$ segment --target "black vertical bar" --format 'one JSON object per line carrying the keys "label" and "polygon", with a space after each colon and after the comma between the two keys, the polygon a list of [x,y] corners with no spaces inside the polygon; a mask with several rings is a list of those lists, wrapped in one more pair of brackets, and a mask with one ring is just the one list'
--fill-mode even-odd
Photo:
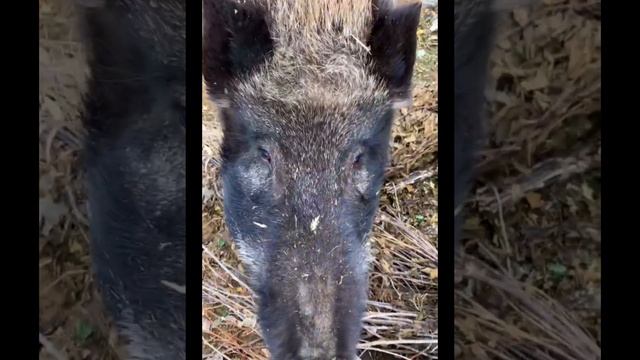
{"label": "black vertical bar", "polygon": [[[623,166],[612,166],[614,159],[624,157],[625,150],[619,149],[626,144],[632,144],[637,133],[624,131],[626,125],[615,120],[624,118],[630,113],[635,114],[633,106],[637,92],[620,86],[613,80],[617,76],[632,82],[627,70],[635,66],[629,63],[621,64],[626,60],[630,60],[624,44],[621,51],[615,48],[614,39],[624,39],[627,22],[621,19],[625,9],[604,1],[601,5],[601,143],[602,156],[601,163],[601,294],[601,334],[600,345],[603,359],[612,359],[623,358],[624,346],[633,347],[632,332],[620,331],[623,327],[614,323],[629,319],[627,310],[634,307],[637,300],[624,289],[614,287],[615,282],[626,288],[625,274],[630,270],[624,268],[625,264],[634,264],[637,260],[637,252],[628,250],[622,241],[618,243],[617,239],[630,239],[637,236],[628,226],[634,223],[635,211],[625,211],[626,206],[615,206],[616,199],[622,199],[622,203],[629,201],[628,190],[634,188],[635,184],[623,183],[635,178],[626,176],[625,161],[619,161]],[[618,59],[614,59],[616,50],[620,52]],[[616,9],[620,12],[616,17],[612,16]],[[624,112],[626,105],[631,112]],[[617,95],[611,93],[618,89]],[[621,136],[630,136],[626,140]],[[616,31],[620,31],[618,35],[614,35]],[[620,44],[625,41],[615,41]]]}
{"label": "black vertical bar", "polygon": [[[610,217],[605,209],[609,203],[605,184],[609,183],[607,173],[607,162],[603,160],[606,157],[608,148],[610,148],[605,124],[606,124],[607,114],[612,114],[607,105],[609,102],[608,92],[604,90],[607,88],[608,81],[608,76],[606,76],[605,65],[608,62],[605,50],[608,46],[605,36],[610,33],[607,31],[606,0],[605,4],[601,4],[601,20],[602,24],[601,33],[601,87],[601,117],[606,120],[601,122],[601,146],[602,152],[601,177],[601,238],[606,239],[605,233],[608,227]],[[612,294],[610,278],[606,274],[611,272],[610,252],[609,251],[608,241],[604,240],[601,244],[601,327],[601,333],[600,346],[602,355],[607,354],[607,348],[611,348],[610,335],[611,329],[609,311],[606,310],[610,303],[609,299]]]}
{"label": "black vertical bar", "polygon": [[202,329],[201,322],[202,304],[201,300],[202,292],[201,260],[202,256],[202,218],[201,214],[202,190],[202,169],[201,165],[202,143],[202,122],[201,55],[202,14],[201,1],[187,1],[186,12],[186,137],[186,229],[187,240],[186,253],[186,328],[186,349],[187,359],[202,359]]}
{"label": "black vertical bar", "polygon": [[39,175],[39,164],[38,149],[39,145],[38,100],[39,81],[38,44],[38,6],[36,1],[7,2],[8,7],[4,9],[8,13],[21,15],[15,22],[6,20],[5,34],[12,34],[6,38],[5,48],[12,50],[3,52],[3,68],[3,86],[7,90],[3,96],[4,114],[3,162],[3,186],[5,190],[2,195],[3,208],[7,210],[2,217],[5,228],[3,239],[3,271],[5,283],[4,299],[10,301],[5,306],[12,310],[4,312],[10,319],[4,320],[11,324],[12,330],[4,340],[20,353],[19,358],[37,359],[40,347],[38,337],[39,305],[38,301],[39,261],[38,245],[40,236],[38,211],[39,205],[38,183]]}
{"label": "black vertical bar", "polygon": [[[25,124],[26,130],[25,138],[31,141],[25,141],[25,150],[14,150],[14,154],[24,151],[25,158],[15,157],[16,160],[23,163],[27,170],[29,180],[25,182],[21,176],[17,176],[20,167],[11,167],[15,173],[13,177],[20,185],[26,187],[24,193],[14,186],[10,192],[16,192],[18,203],[25,204],[28,210],[21,221],[25,221],[25,227],[19,226],[20,222],[12,222],[20,234],[23,230],[30,235],[32,230],[35,237],[25,236],[24,241],[14,237],[14,242],[27,248],[26,258],[30,260],[25,262],[27,268],[24,273],[28,280],[19,275],[15,277],[19,283],[23,283],[28,290],[23,296],[16,296],[17,300],[20,304],[25,296],[31,298],[32,302],[27,301],[31,313],[26,316],[29,320],[28,324],[33,326],[33,334],[29,330],[23,333],[33,335],[27,338],[24,358],[34,359],[39,356],[39,242],[40,235],[39,220],[39,51],[39,10],[37,1],[24,1],[24,10],[27,28],[23,30],[14,29],[14,34],[24,32],[26,36],[25,42],[27,50],[24,56],[18,56],[20,50],[14,50],[14,57],[17,67],[10,67],[19,82],[25,81],[24,85],[17,89],[24,89],[20,95],[12,89],[13,96],[12,100],[13,106],[21,116],[12,121]],[[13,103],[17,99],[25,103],[24,105]],[[23,313],[16,311],[18,317],[22,319]],[[23,41],[19,36],[15,36],[16,41]],[[25,71],[18,70],[20,66],[25,66]],[[19,49],[20,46],[10,48]],[[23,198],[23,194],[30,194]],[[15,323],[23,321],[19,319]]]}
{"label": "black vertical bar", "polygon": [[438,6],[439,27],[438,32],[438,120],[438,211],[439,215],[438,234],[438,275],[438,332],[439,338],[438,355],[439,359],[453,359],[454,355],[454,239],[454,191],[453,182],[454,168],[453,164],[454,142],[454,51],[453,35],[454,23],[453,18],[454,10],[452,1],[441,1]]}

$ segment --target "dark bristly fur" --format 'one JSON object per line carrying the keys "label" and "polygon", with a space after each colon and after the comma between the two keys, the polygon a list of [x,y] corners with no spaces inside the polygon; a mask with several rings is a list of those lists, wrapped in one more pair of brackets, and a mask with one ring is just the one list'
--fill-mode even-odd
{"label": "dark bristly fur", "polygon": [[473,0],[469,1],[457,0],[454,4],[454,107],[454,205],[456,209],[455,220],[455,236],[456,248],[458,247],[462,218],[459,207],[463,204],[471,185],[473,174],[472,170],[476,161],[476,152],[483,139],[484,105],[485,99],[484,94],[489,58],[494,32],[495,15],[491,8],[492,0]]}
{"label": "dark bristly fur", "polygon": [[455,92],[454,103],[454,177],[455,237],[456,251],[459,247],[460,235],[463,218],[461,209],[470,189],[473,177],[473,169],[477,159],[477,149],[484,139],[485,103],[484,93],[488,68],[488,63],[493,41],[495,26],[495,12],[493,8],[494,0],[473,0],[469,1],[458,0],[454,1],[454,88]]}
{"label": "dark bristly fur", "polygon": [[274,359],[331,359],[350,360],[355,356],[367,294],[367,277],[369,258],[368,236],[376,209],[386,161],[394,107],[410,99],[410,84],[415,57],[416,33],[420,9],[420,3],[398,6],[388,1],[343,0],[204,0],[203,71],[209,94],[219,106],[224,132],[222,148],[225,219],[249,273],[252,287],[257,295],[259,321],[264,339]]}
{"label": "dark bristly fur", "polygon": [[468,195],[474,176],[473,169],[477,160],[477,152],[485,137],[484,123],[485,119],[485,90],[487,82],[489,58],[493,47],[498,13],[521,6],[534,4],[537,0],[454,0],[454,88],[455,92],[454,103],[454,205],[456,210],[455,217],[455,238],[456,250],[459,250],[460,235],[463,218],[461,209]]}
{"label": "dark bristly fur", "polygon": [[185,263],[185,163],[184,54],[185,50],[184,25],[185,17],[183,1],[112,0],[108,1],[85,1],[84,18],[84,32],[87,39],[91,77],[85,104],[85,124],[88,130],[85,159],[90,209],[90,226],[92,263],[96,281],[105,303],[120,332],[128,342],[128,359],[168,360],[185,359]]}

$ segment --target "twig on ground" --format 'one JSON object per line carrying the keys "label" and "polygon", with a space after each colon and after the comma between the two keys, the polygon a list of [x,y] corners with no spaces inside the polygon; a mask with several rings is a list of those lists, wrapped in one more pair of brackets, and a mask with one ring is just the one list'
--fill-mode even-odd
{"label": "twig on ground", "polygon": [[[575,175],[583,173],[590,169],[599,166],[599,160],[590,156],[579,157],[553,158],[542,162],[534,166],[530,173],[522,176],[517,179],[506,189],[499,192],[499,196],[502,201],[502,206],[510,206],[524,197],[526,193],[533,191],[542,189],[556,182],[565,180]],[[494,212],[498,210],[495,195],[485,194],[491,190],[485,186],[479,190],[475,200],[479,201],[481,207],[487,208]]]}
{"label": "twig on ground", "polygon": [[393,191],[394,184],[396,190],[401,190],[408,186],[425,179],[435,176],[438,172],[438,168],[431,168],[433,169],[422,170],[413,172],[408,176],[400,181],[396,183],[390,182],[385,187],[387,191]]}

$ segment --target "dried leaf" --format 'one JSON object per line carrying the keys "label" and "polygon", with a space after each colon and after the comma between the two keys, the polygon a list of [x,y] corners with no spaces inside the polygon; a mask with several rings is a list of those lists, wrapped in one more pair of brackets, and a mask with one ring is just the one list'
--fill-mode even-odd
{"label": "dried leaf", "polygon": [[535,77],[531,79],[528,79],[522,82],[521,85],[525,90],[530,91],[537,90],[545,88],[549,86],[549,80],[545,74],[542,70],[538,70]]}
{"label": "dried leaf", "polygon": [[529,17],[528,10],[523,8],[521,8],[513,10],[513,15],[514,19],[519,25],[523,27],[528,24],[529,20]]}
{"label": "dried leaf", "polygon": [[542,198],[541,194],[534,192],[530,192],[525,195],[528,203],[531,208],[534,209],[541,208],[545,203],[542,199]]}
{"label": "dried leaf", "polygon": [[583,196],[589,200],[592,201],[594,201],[594,191],[587,183],[583,183],[581,188]]}
{"label": "dried leaf", "polygon": [[432,280],[437,280],[438,278],[438,269],[436,268],[432,268],[428,269],[428,274]]}
{"label": "dried leaf", "polygon": [[52,116],[53,120],[58,121],[63,121],[64,119],[64,114],[59,104],[51,99],[47,97],[45,97],[42,105],[45,110]]}
{"label": "dried leaf", "polygon": [[69,211],[68,207],[64,204],[56,203],[52,200],[50,196],[46,196],[39,199],[39,213],[41,225],[42,227],[41,234],[45,236],[49,235],[51,231]]}

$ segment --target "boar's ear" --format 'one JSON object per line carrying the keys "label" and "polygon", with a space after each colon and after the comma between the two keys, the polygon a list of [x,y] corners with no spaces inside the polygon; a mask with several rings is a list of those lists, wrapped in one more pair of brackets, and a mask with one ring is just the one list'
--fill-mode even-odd
{"label": "boar's ear", "polygon": [[374,22],[369,41],[375,72],[384,80],[388,87],[395,108],[407,107],[411,102],[411,79],[416,56],[417,28],[419,22],[421,6],[420,2],[394,6],[392,1],[379,0],[374,2],[373,12],[374,16]]}
{"label": "boar's ear", "polygon": [[250,2],[242,2],[235,0],[205,0],[203,4],[203,74],[209,93],[215,101],[222,105],[228,101],[226,94],[230,82],[240,76],[248,74],[265,61],[272,51],[273,43],[264,14],[264,9]]}

